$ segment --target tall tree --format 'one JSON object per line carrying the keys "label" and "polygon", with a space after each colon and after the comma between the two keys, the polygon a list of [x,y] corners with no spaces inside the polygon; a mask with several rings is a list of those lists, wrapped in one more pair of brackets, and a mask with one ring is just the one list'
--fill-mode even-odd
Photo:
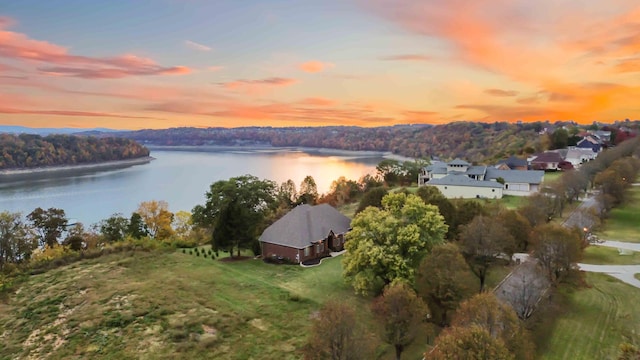
{"label": "tall tree", "polygon": [[468,266],[456,245],[451,243],[435,246],[430,253],[426,255],[419,267],[417,272],[415,284],[418,293],[425,301],[428,304],[433,316],[438,316],[440,325],[445,326],[449,324],[448,317],[449,312],[457,308],[460,301],[472,295],[474,291],[469,287],[475,280]]}
{"label": "tall tree", "polygon": [[192,222],[191,215],[189,212],[181,210],[175,213],[174,216],[172,226],[176,235],[182,238],[188,237],[190,235],[192,228]]}
{"label": "tall tree", "polygon": [[255,240],[259,231],[263,230],[265,217],[277,207],[276,186],[274,182],[267,180],[261,180],[254,176],[246,175],[212,183],[206,195],[207,200],[204,206],[198,205],[192,210],[193,223],[201,227],[213,229],[212,247],[225,249],[236,248],[250,248]]}
{"label": "tall tree", "polygon": [[139,239],[143,237],[148,236],[149,234],[147,227],[141,215],[137,212],[133,212],[129,220],[129,224],[127,230],[127,235],[128,235],[135,239]]}
{"label": "tall tree", "polygon": [[316,183],[313,177],[309,175],[305,177],[300,185],[300,189],[298,195],[298,204],[304,204],[315,205],[319,196]]}
{"label": "tall tree", "polygon": [[437,187],[433,186],[420,186],[415,194],[420,197],[425,203],[434,205],[438,207],[440,213],[444,218],[445,222],[448,226],[447,239],[454,240],[457,234],[457,225],[456,221],[457,215],[455,206],[443,195]]}
{"label": "tall tree", "polygon": [[47,246],[51,248],[58,244],[58,241],[66,229],[68,221],[63,209],[51,208],[45,210],[39,207],[26,216],[27,218],[38,232],[40,237],[40,243],[43,248]]}
{"label": "tall tree", "polygon": [[478,294],[462,303],[457,311],[452,323],[452,327],[462,327],[479,326],[488,332],[491,337],[502,340],[509,351],[516,356],[517,359],[532,359],[534,355],[533,346],[529,335],[520,322],[513,309],[508,305],[498,300],[494,294],[489,292]]}
{"label": "tall tree", "polygon": [[503,255],[510,257],[513,253],[514,247],[514,240],[512,235],[508,232],[500,221],[483,215],[478,215],[469,224],[464,226],[460,235],[462,251],[472,270],[480,280],[480,293],[484,290],[486,275],[489,268]]}
{"label": "tall tree", "polygon": [[408,285],[401,281],[397,281],[386,287],[382,295],[375,300],[372,306],[372,311],[376,320],[382,328],[382,339],[389,344],[393,346],[395,350],[396,360],[400,360],[403,350],[414,341],[419,328],[429,313],[428,309],[422,301]]}
{"label": "tall tree", "polygon": [[295,206],[298,196],[295,183],[290,179],[281,184],[278,190],[277,198],[280,203],[280,205],[284,207],[289,209]]}
{"label": "tall tree", "polygon": [[500,221],[504,224],[505,228],[512,236],[514,240],[515,250],[518,251],[527,251],[530,243],[530,237],[532,232],[532,228],[528,220],[516,210],[506,209],[501,209],[496,215]]}
{"label": "tall tree", "polygon": [[504,343],[501,339],[492,337],[487,330],[479,326],[474,325],[467,327],[453,327],[445,329],[436,339],[434,348],[424,354],[424,360],[443,360],[464,359],[509,360],[514,359],[514,355],[510,353]]}
{"label": "tall tree", "polygon": [[74,251],[79,251],[85,248],[84,239],[85,241],[85,229],[82,223],[79,222],[74,224],[68,229],[68,233],[66,238],[64,239],[63,244],[69,248]]}
{"label": "tall tree", "polygon": [[423,257],[433,246],[443,243],[447,227],[435,206],[425,204],[418,196],[393,193],[384,197],[382,201],[383,209],[369,207],[357,215],[352,222],[352,230],[349,235],[349,240],[345,245],[347,251],[343,258],[343,275],[358,293],[380,292],[384,286],[397,279],[413,280],[416,269]]}
{"label": "tall tree", "polygon": [[105,241],[109,242],[113,242],[122,240],[127,234],[128,229],[130,224],[129,219],[125,218],[122,214],[116,213],[106,219],[102,220],[99,224],[99,230]]}
{"label": "tall tree", "polygon": [[150,237],[158,239],[160,240],[166,239],[173,235],[173,230],[171,226],[173,219],[173,214],[168,209],[168,203],[165,201],[159,201],[153,200],[140,203],[137,212],[139,214],[146,225]]}
{"label": "tall tree", "polygon": [[358,322],[355,309],[343,301],[331,299],[327,301],[319,311],[316,317],[312,320],[311,329],[308,342],[305,351],[305,359],[312,360],[322,360],[326,359],[337,360],[364,360],[373,358],[371,342],[364,327]]}
{"label": "tall tree", "polygon": [[581,259],[583,251],[583,240],[581,230],[577,229],[568,229],[559,225],[553,224],[546,224],[535,228],[533,239],[534,239],[534,255],[548,272],[549,280],[554,281],[559,280],[561,276],[571,269],[572,265]]}
{"label": "tall tree", "polygon": [[365,209],[370,206],[382,208],[382,200],[389,192],[383,187],[375,187],[366,192],[362,198],[356,211],[356,215]]}
{"label": "tall tree", "polygon": [[4,211],[0,213],[0,270],[4,270],[7,263],[20,263],[29,260],[32,251],[36,249],[38,245],[37,239],[31,228],[26,224],[23,221],[20,213],[13,213]]}

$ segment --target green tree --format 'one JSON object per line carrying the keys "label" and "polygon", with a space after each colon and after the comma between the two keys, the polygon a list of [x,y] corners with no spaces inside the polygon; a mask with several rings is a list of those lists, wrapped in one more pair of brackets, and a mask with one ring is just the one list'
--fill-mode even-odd
{"label": "green tree", "polygon": [[128,219],[118,213],[116,213],[106,219],[102,220],[99,224],[99,230],[105,241],[109,242],[113,242],[123,240],[127,234],[130,223]]}
{"label": "green tree", "polygon": [[469,224],[464,226],[460,235],[462,251],[472,270],[480,280],[480,293],[484,290],[486,275],[489,268],[503,255],[510,257],[513,253],[514,247],[514,239],[501,222],[497,220],[483,215],[479,215]]}
{"label": "green tree", "polygon": [[567,131],[563,128],[558,128],[550,135],[551,137],[551,149],[563,149],[567,147],[569,135]]}
{"label": "green tree", "polygon": [[447,227],[435,206],[425,204],[418,196],[395,193],[384,197],[382,201],[383,209],[369,207],[357,215],[352,222],[352,230],[349,235],[349,240],[345,245],[347,251],[343,257],[344,277],[358,293],[379,292],[386,285],[397,279],[404,279],[412,282],[417,267],[424,256],[432,247],[443,242]]}
{"label": "green tree", "polygon": [[278,190],[277,198],[281,205],[282,206],[289,209],[293,208],[295,206],[298,196],[295,183],[290,179],[281,184]]}
{"label": "green tree", "polygon": [[502,209],[498,212],[497,217],[502,224],[504,224],[505,229],[510,233],[514,240],[515,250],[523,252],[528,250],[532,228],[528,220],[516,210],[506,209]]}
{"label": "green tree", "polygon": [[38,243],[37,239],[31,228],[26,224],[23,221],[20,213],[15,213],[4,211],[0,213],[0,270],[4,270],[7,264],[12,263],[19,263],[28,261],[33,250],[37,249]]}
{"label": "green tree", "polygon": [[[392,159],[383,159],[376,167],[377,173],[380,178],[389,186],[394,186],[400,184],[400,178],[402,174],[402,166],[400,162],[396,160]],[[416,178],[417,181],[417,175]]]}
{"label": "green tree", "polygon": [[129,225],[127,229],[127,235],[128,235],[135,239],[139,239],[149,235],[146,225],[141,215],[137,212],[133,212],[129,220]]}
{"label": "green tree", "polygon": [[74,251],[81,251],[84,247],[85,233],[85,229],[82,223],[79,222],[74,224],[68,229],[68,233],[66,238],[64,239],[63,244],[69,248]]}
{"label": "green tree", "polygon": [[456,220],[457,216],[457,212],[455,207],[440,191],[436,186],[420,186],[415,194],[420,197],[425,203],[434,205],[438,207],[440,213],[444,218],[445,222],[448,226],[447,239],[454,240],[457,234],[457,224]]}
{"label": "green tree", "polygon": [[341,300],[332,300],[327,301],[312,320],[311,328],[308,341],[305,350],[305,359],[312,360],[322,360],[326,359],[337,360],[367,360],[373,357],[371,339],[367,336],[365,328],[358,322],[355,309]]}
{"label": "green tree", "polygon": [[376,299],[372,305],[372,311],[376,320],[382,329],[382,339],[389,344],[393,346],[395,350],[396,360],[400,360],[403,350],[414,341],[421,324],[423,323],[429,313],[428,309],[422,301],[408,285],[401,281],[396,281],[385,288],[383,294]]}
{"label": "green tree", "polygon": [[442,326],[449,325],[448,316],[449,312],[455,310],[460,302],[473,294],[473,292],[470,286],[475,280],[473,275],[458,248],[455,244],[449,243],[440,245],[434,247],[430,253],[426,255],[419,267],[417,272],[415,284],[418,293],[425,301],[428,304],[433,316],[438,316],[438,323]]}
{"label": "green tree", "polygon": [[261,180],[254,176],[245,175],[213,183],[206,195],[207,200],[204,206],[198,205],[192,211],[193,224],[213,230],[212,245],[215,249],[231,249],[251,248],[260,231],[264,229],[266,216],[277,207],[276,186],[274,182],[267,180]]}
{"label": "green tree", "polygon": [[58,244],[58,240],[66,229],[68,221],[63,209],[53,208],[49,208],[47,211],[39,207],[27,215],[27,219],[31,222],[32,226],[38,231],[40,239],[40,244],[43,248],[47,246],[51,248]]}
{"label": "green tree", "polygon": [[389,192],[383,187],[375,187],[366,192],[362,198],[356,211],[356,215],[361,212],[368,207],[371,206],[379,208],[382,208],[382,200]]}

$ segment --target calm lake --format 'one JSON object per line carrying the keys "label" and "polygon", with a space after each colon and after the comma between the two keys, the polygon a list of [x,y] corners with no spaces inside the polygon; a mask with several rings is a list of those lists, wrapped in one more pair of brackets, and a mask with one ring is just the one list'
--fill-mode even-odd
{"label": "calm lake", "polygon": [[213,182],[240,175],[249,174],[281,183],[291,178],[298,187],[305,176],[310,175],[315,179],[320,193],[327,192],[333,180],[341,176],[355,180],[366,174],[375,172],[375,166],[384,158],[381,153],[307,151],[292,149],[209,151],[173,151],[152,149],[151,156],[157,158],[151,163],[113,170],[86,170],[69,173],[41,176],[28,180],[0,182],[0,211],[21,212],[25,215],[38,207],[47,208],[54,207],[64,209],[68,218],[81,222],[87,226],[117,213],[129,216],[141,201],[156,200],[168,201],[171,211],[190,210],[197,204],[204,204],[206,191]]}

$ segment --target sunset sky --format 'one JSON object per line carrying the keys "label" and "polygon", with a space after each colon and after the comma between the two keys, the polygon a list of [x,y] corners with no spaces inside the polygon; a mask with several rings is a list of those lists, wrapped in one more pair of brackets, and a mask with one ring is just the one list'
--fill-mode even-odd
{"label": "sunset sky", "polygon": [[0,124],[39,127],[107,127],[121,129],[162,128],[181,126],[305,126],[338,125],[377,126],[411,123],[437,124],[458,121],[573,120],[582,123],[640,118],[640,2],[636,0],[472,0],[108,0],[19,0],[0,3]]}

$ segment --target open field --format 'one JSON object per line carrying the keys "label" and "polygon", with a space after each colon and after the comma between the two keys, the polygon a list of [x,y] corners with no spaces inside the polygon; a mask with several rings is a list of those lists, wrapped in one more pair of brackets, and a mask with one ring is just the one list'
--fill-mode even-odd
{"label": "open field", "polygon": [[598,234],[602,239],[623,241],[636,243],[640,242],[640,186],[633,186],[627,192],[627,199],[624,205],[611,211],[610,218],[606,220],[606,225],[605,230]]}
{"label": "open field", "polygon": [[584,257],[581,263],[600,265],[640,265],[640,253],[636,252],[629,252],[624,255],[620,254],[617,249],[608,247],[594,245],[586,248],[584,252]]}
{"label": "open field", "polygon": [[640,340],[640,310],[637,306],[637,300],[640,296],[640,290],[604,274],[586,273],[586,280],[590,287],[577,290],[564,290],[569,301],[566,308],[566,312],[556,320],[552,336],[546,349],[539,349],[541,359],[613,359],[617,358],[618,347],[620,343]]}
{"label": "open field", "polygon": [[[62,359],[99,358],[112,359],[171,359],[175,358],[256,359],[299,359],[313,313],[331,296],[355,305],[362,321],[371,322],[368,311],[370,299],[355,296],[342,280],[340,258],[324,260],[322,265],[312,268],[284,265],[270,265],[254,259],[231,262],[224,262],[176,252],[137,252],[116,254],[76,263],[41,274],[31,276],[19,285],[6,303],[0,302],[0,358],[37,358]],[[406,351],[407,358],[417,358],[426,347],[426,334]],[[393,358],[389,346],[380,346],[380,359]]]}

